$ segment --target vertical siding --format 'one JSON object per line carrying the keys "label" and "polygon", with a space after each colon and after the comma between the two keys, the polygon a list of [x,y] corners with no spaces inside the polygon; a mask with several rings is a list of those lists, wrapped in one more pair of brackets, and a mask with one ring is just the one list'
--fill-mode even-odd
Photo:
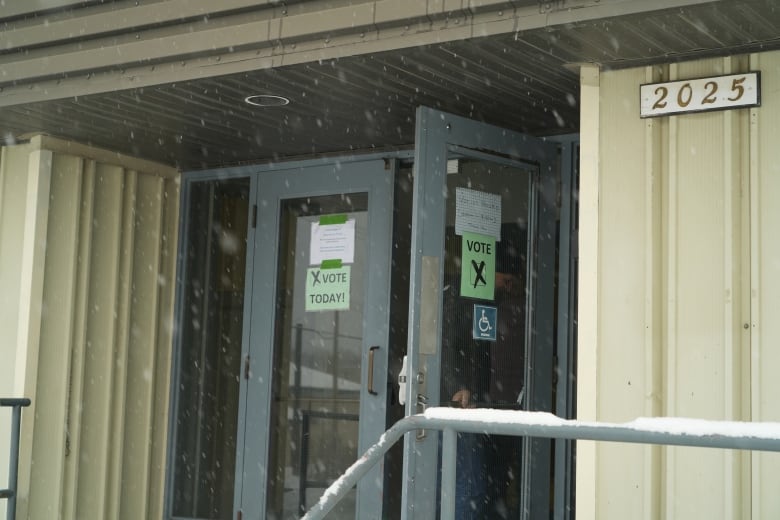
{"label": "vertical siding", "polygon": [[[600,74],[596,65],[582,66],[580,73],[581,91],[581,146],[579,202],[579,232],[578,295],[588,295],[588,305],[578,304],[577,405],[578,417],[585,420],[596,420],[598,416],[597,395],[598,374],[599,312],[597,282],[599,278],[599,194],[600,178],[598,144],[600,120],[599,107]],[[596,519],[597,473],[596,469],[597,443],[590,441],[577,441],[577,471],[576,474],[577,518]]]}
{"label": "vertical siding", "polygon": [[92,252],[88,298],[89,304],[86,316],[78,317],[87,321],[83,391],[81,403],[71,403],[81,407],[81,444],[76,518],[108,518],[106,506],[108,483],[109,438],[112,413],[112,386],[115,366],[116,330],[118,321],[117,308],[122,208],[123,170],[117,166],[98,164],[96,173],[93,224],[90,230],[91,235],[85,238],[92,241]]}
{"label": "vertical siding", "polygon": [[[55,195],[50,198],[47,249],[58,252],[57,262],[45,262],[44,275],[46,296],[41,325],[41,336],[36,397],[36,418],[33,436],[35,449],[31,471],[31,482],[48,489],[60,489],[63,483],[66,442],[66,415],[74,321],[75,275],[78,257],[77,240],[79,227],[80,209],[79,200],[83,162],[80,158],[55,156],[52,164],[51,193]],[[56,518],[61,508],[61,493],[52,493],[32,499],[29,504],[30,518]]]}
{"label": "vertical siding", "polygon": [[[66,519],[76,518],[76,495],[81,454],[81,406],[84,389],[84,360],[86,347],[87,323],[82,319],[74,319],[74,333],[71,354],[71,363],[67,420],[66,424],[69,442],[65,454],[66,475],[64,484],[62,517]],[[81,239],[78,243],[78,259],[76,277],[76,289],[73,312],[75,316],[86,316],[89,303],[89,278],[92,241]],[[88,237],[92,226],[94,209],[94,190],[96,165],[94,160],[85,160],[79,202],[81,212],[79,223],[79,237]]]}
{"label": "vertical siding", "polygon": [[[752,305],[763,305],[764,298],[778,298],[766,281],[780,273],[780,250],[771,236],[773,229],[757,231],[752,220],[780,222],[771,202],[778,197],[776,145],[769,144],[778,133],[776,109],[766,109],[768,92],[777,91],[778,79],[766,74],[768,67],[778,74],[778,53],[761,54],[763,78],[765,105],[755,111],[735,110],[640,120],[638,94],[641,83],[733,73],[750,69],[747,57],[729,57],[656,67],[604,72],[599,77],[598,209],[581,213],[583,225],[589,220],[598,221],[597,294],[581,293],[580,309],[590,301],[597,305],[598,341],[592,354],[582,342],[580,355],[596,361],[596,419],[612,421],[628,420],[638,416],[663,415],[732,420],[754,420],[756,412],[775,407],[777,371],[780,355],[767,365],[766,340],[756,343],[755,332],[742,328],[750,319],[751,295],[761,288],[761,295]],[[767,500],[779,500],[768,490],[778,477],[776,457],[756,454],[754,461],[769,459],[775,463],[753,470],[753,479],[760,477],[764,491],[751,490],[750,456],[740,452],[683,448],[650,448],[604,444],[597,446],[595,518],[746,518]],[[766,378],[752,387],[766,395],[767,405],[751,397],[751,375],[763,369]],[[750,192],[759,208],[751,217]],[[757,278],[749,264],[764,268]],[[770,130],[754,129],[770,119]],[[754,173],[752,164],[757,161],[765,165]],[[780,329],[767,337],[780,339]],[[771,417],[777,421],[780,413],[772,409]],[[764,510],[778,512],[777,503]],[[759,133],[764,142],[754,143]]]}
{"label": "vertical siding", "polygon": [[[618,74],[602,74],[600,84],[600,186],[599,273],[611,273],[608,277],[600,276],[598,288],[600,297],[598,371],[598,419],[619,422],[653,413],[654,397],[652,363],[647,363],[648,351],[652,357],[654,336],[646,338],[645,331],[654,331],[658,328],[651,313],[648,321],[647,306],[653,303],[652,287],[659,282],[659,267],[653,263],[653,252],[657,246],[647,227],[648,216],[655,205],[654,170],[656,148],[646,148],[646,133],[655,131],[656,122],[638,120],[639,102],[637,90],[628,87],[646,82],[648,70],[636,69]],[[609,480],[598,487],[596,518],[652,518],[657,497],[647,495],[648,490],[653,490],[658,466],[647,462],[654,457],[653,448],[631,445],[602,444],[598,444],[598,475],[609,475]]]}
{"label": "vertical siding", "polygon": [[[23,229],[18,223],[24,219],[27,185],[27,170],[31,147],[27,145],[20,145],[9,148],[3,148],[0,152],[0,355],[3,360],[0,364],[0,395],[13,397],[16,393],[16,353],[20,291],[21,254],[23,239]],[[1,410],[0,415],[0,482],[3,487],[7,481],[8,461],[9,453],[6,447],[10,445],[10,428],[11,418],[9,410]],[[1,500],[0,505],[0,519],[6,516],[6,500]]]}
{"label": "vertical siding", "polygon": [[154,393],[151,432],[151,456],[149,468],[149,485],[148,512],[147,519],[158,519],[163,517],[166,474],[166,464],[167,436],[170,398],[172,350],[174,327],[174,312],[176,277],[175,278],[178,245],[179,184],[178,179],[168,180],[162,186],[162,195],[158,197],[163,210],[160,258],[160,275],[158,279],[159,317],[157,324],[156,351],[154,355],[155,365],[152,373]]}
{"label": "vertical siding", "polygon": [[[22,467],[30,473],[20,489],[24,497],[20,518],[38,519],[125,518],[161,518],[167,424],[178,196],[178,173],[146,163],[43,137],[38,146],[52,147],[50,198],[46,190],[47,222],[44,229],[45,260],[41,262],[40,343],[28,349],[26,375],[35,374],[35,412],[24,432]],[[18,190],[6,174],[0,174],[0,211],[3,216],[14,214],[0,222],[0,233],[24,221],[25,206],[6,198]],[[0,172],[15,171],[14,183],[26,177],[31,151],[22,146],[4,149]],[[1,255],[10,272],[24,270],[22,260]],[[13,247],[15,237],[9,231],[0,236],[0,248]],[[4,276],[0,280],[12,295],[13,277]],[[4,308],[0,319],[8,319]]]}
{"label": "vertical siding", "polygon": [[[777,140],[780,135],[780,52],[756,55],[752,61],[753,69],[762,71],[762,106],[751,112],[751,138],[754,144],[750,149],[751,171],[750,187],[751,201],[751,291],[752,319],[750,324],[751,336],[752,399],[751,406],[754,420],[767,421],[780,421],[780,347],[780,321],[776,315],[780,305],[780,242],[777,232],[780,220],[780,147]],[[777,491],[777,484],[780,480],[780,454],[754,454],[753,459],[753,498],[754,518],[776,518],[780,511],[780,495]]]}
{"label": "vertical siding", "polygon": [[[33,403],[22,416],[21,428],[28,436],[32,434],[37,413],[37,384],[41,326],[45,304],[43,295],[45,290],[43,282],[46,253],[48,215],[52,160],[52,152],[40,148],[40,137],[32,141],[26,171],[22,172],[26,177],[26,187],[24,211],[21,221],[11,221],[22,229],[21,257],[20,272],[10,274],[15,275],[21,280],[18,302],[18,324],[16,342],[14,377],[14,394],[30,397]],[[32,465],[23,463],[34,459],[32,442],[22,442],[19,447],[19,459],[17,515],[25,518],[31,498],[27,492],[30,488]]]}
{"label": "vertical siding", "polygon": [[145,518],[149,500],[148,491],[151,472],[152,434],[154,403],[154,373],[157,347],[160,278],[162,274],[161,255],[162,245],[159,238],[163,233],[163,179],[144,176],[139,179],[136,201],[138,210],[134,221],[136,242],[133,263],[133,278],[138,280],[131,302],[133,321],[136,326],[130,333],[128,356],[128,372],[133,375],[127,380],[127,426],[124,431],[126,448],[136,453],[135,457],[126,461],[123,470],[121,501],[124,505],[120,519]]}
{"label": "vertical siding", "polygon": [[[68,413],[66,426],[68,435],[68,444],[65,451],[65,478],[63,496],[62,518],[69,519],[76,517],[76,494],[78,479],[79,459],[73,455],[81,452],[81,405],[84,392],[84,358],[87,340],[87,324],[85,320],[74,318],[73,345],[71,352],[71,363],[68,399]],[[92,240],[78,240],[79,251],[76,272],[76,292],[73,303],[73,316],[86,316],[89,300],[89,277]],[[79,204],[81,212],[79,219],[79,237],[89,236],[89,231],[92,227],[94,206],[95,160],[85,160],[82,176]]]}
{"label": "vertical siding", "polygon": [[[748,246],[741,240],[740,211],[735,211],[743,199],[733,197],[740,192],[741,167],[734,158],[740,156],[749,139],[739,122],[747,115],[745,110],[692,114],[668,118],[670,151],[666,168],[668,185],[664,211],[667,224],[665,231],[668,254],[664,255],[668,274],[664,300],[673,304],[666,307],[666,354],[664,401],[666,415],[715,419],[742,420],[740,386],[737,381],[741,358],[734,353],[741,351],[740,338],[733,335],[742,317],[740,301],[742,248]],[[668,448],[666,452],[666,518],[688,518],[701,515],[708,518],[730,518],[741,516],[741,466],[738,454],[717,450]],[[728,58],[670,66],[670,80],[728,73],[745,69],[745,65]]]}

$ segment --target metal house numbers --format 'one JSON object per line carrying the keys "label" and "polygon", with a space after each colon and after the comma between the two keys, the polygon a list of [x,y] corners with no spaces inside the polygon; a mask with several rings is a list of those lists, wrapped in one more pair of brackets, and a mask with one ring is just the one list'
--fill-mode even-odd
{"label": "metal house numbers", "polygon": [[760,106],[760,71],[746,73],[659,83],[645,84],[640,86],[640,118],[646,118],[686,113]]}

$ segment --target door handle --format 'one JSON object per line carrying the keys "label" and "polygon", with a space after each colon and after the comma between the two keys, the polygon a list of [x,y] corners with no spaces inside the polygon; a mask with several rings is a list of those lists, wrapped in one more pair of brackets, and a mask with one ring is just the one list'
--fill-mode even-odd
{"label": "door handle", "polygon": [[374,359],[375,353],[379,348],[379,346],[370,346],[368,354],[368,366],[367,389],[368,393],[372,395],[379,395],[374,389]]}

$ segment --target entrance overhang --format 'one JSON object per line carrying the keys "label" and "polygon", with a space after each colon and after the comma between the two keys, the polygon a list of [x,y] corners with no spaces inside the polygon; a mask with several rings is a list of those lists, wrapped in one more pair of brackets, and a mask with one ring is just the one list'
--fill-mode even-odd
{"label": "entrance overhang", "polygon": [[[604,67],[623,67],[709,55],[764,50],[780,46],[780,12],[763,0],[682,1],[600,0],[487,0],[464,2],[437,0],[392,0],[357,2],[286,2],[170,0],[162,2],[55,2],[52,10],[16,7],[0,10],[4,27],[0,51],[0,136],[8,143],[32,133],[48,133],[190,169],[275,159],[282,157],[403,145],[413,142],[413,110],[423,104],[528,133],[549,134],[577,131],[579,124],[579,63],[596,63]],[[258,93],[292,98],[288,106],[259,109],[244,104],[245,97]]]}

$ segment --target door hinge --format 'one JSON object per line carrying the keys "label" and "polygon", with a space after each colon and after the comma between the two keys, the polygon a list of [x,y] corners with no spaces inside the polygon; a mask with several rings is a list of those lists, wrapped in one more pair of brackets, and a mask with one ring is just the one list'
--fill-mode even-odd
{"label": "door hinge", "polygon": [[246,355],[244,362],[244,379],[250,379],[250,356]]}
{"label": "door hinge", "polygon": [[237,513],[236,520],[242,520],[243,516],[243,514],[241,510],[238,510]]}
{"label": "door hinge", "polygon": [[258,208],[256,204],[254,204],[252,210],[252,228],[256,228],[257,224],[257,218]]}

